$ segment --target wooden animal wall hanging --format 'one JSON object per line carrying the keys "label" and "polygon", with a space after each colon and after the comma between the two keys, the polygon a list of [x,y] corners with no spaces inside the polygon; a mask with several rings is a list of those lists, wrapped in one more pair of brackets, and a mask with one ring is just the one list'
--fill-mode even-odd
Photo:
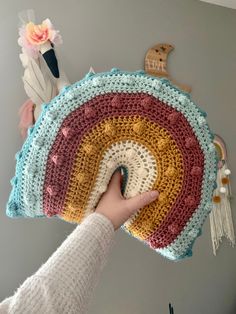
{"label": "wooden animal wall hanging", "polygon": [[145,60],[145,71],[151,75],[161,77],[165,77],[169,79],[172,83],[180,88],[180,89],[189,93],[191,92],[191,87],[187,85],[179,83],[173,79],[171,77],[169,73],[168,74],[167,66],[168,56],[170,52],[174,49],[174,46],[170,44],[164,43],[160,43],[149,49],[146,55]]}

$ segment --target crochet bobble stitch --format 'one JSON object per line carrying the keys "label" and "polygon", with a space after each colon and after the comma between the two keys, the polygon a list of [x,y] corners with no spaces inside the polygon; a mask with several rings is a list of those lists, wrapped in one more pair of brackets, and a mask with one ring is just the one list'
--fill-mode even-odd
{"label": "crochet bobble stitch", "polygon": [[191,255],[191,248],[195,239],[201,232],[201,227],[212,207],[211,198],[215,185],[217,166],[217,156],[213,142],[214,135],[210,130],[206,121],[206,114],[187,95],[171,85],[168,80],[151,77],[140,71],[132,73],[112,69],[109,73],[89,74],[82,80],[66,88],[48,104],[44,105],[43,112],[34,127],[28,131],[28,137],[21,150],[17,155],[16,174],[7,208],[7,214],[12,217],[49,217],[56,216],[69,222],[78,223],[93,211],[101,195],[105,190],[112,174],[120,166],[125,172],[124,193],[125,197],[131,197],[139,193],[152,189],[159,189],[160,198],[134,214],[122,227],[127,232],[169,259],[175,260]]}

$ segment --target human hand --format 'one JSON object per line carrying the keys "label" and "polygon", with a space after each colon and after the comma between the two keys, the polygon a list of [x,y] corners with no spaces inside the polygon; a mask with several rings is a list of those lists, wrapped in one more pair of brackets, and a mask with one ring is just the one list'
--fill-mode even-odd
{"label": "human hand", "polygon": [[142,193],[128,199],[125,199],[121,192],[121,184],[122,176],[120,170],[114,173],[109,183],[108,187],[106,191],[102,196],[94,212],[100,213],[107,217],[111,221],[113,225],[115,230],[116,230],[133,214],[139,209],[147,205],[153,201],[158,197],[159,193],[155,190]]}

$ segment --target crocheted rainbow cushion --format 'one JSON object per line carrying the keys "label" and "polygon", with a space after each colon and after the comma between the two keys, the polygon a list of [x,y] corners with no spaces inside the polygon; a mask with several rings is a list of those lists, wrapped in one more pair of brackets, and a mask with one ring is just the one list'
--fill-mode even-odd
{"label": "crocheted rainbow cushion", "polygon": [[212,207],[211,197],[216,184],[217,155],[213,141],[214,135],[210,130],[206,120],[206,114],[191,100],[189,95],[177,89],[167,79],[152,77],[141,71],[131,73],[113,69],[109,72],[94,74],[90,73],[82,80],[66,88],[48,104],[44,104],[42,113],[34,126],[29,129],[27,138],[20,152],[16,153],[16,175],[11,181],[13,186],[7,207],[7,215],[11,217],[49,217],[56,216],[69,222],[78,223],[94,210],[101,195],[106,189],[112,174],[118,167],[122,167],[125,175],[123,189],[126,198],[151,189],[158,189],[160,194],[159,199],[135,213],[122,227],[126,231],[161,254],[173,260],[191,255],[191,249],[194,241],[200,233],[201,227]]}

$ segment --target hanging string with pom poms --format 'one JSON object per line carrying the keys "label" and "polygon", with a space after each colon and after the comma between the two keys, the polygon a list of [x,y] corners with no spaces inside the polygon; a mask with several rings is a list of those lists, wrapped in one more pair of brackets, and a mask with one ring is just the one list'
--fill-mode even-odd
{"label": "hanging string with pom poms", "polygon": [[227,238],[232,246],[236,245],[235,244],[235,236],[233,222],[232,217],[230,201],[232,197],[229,175],[230,176],[231,172],[227,165],[227,152],[225,143],[223,139],[219,135],[215,135],[214,142],[217,151],[220,159],[218,163],[217,180],[217,187],[214,192],[212,200],[213,204],[213,208],[210,214],[210,223],[213,251],[215,256],[223,237]]}

